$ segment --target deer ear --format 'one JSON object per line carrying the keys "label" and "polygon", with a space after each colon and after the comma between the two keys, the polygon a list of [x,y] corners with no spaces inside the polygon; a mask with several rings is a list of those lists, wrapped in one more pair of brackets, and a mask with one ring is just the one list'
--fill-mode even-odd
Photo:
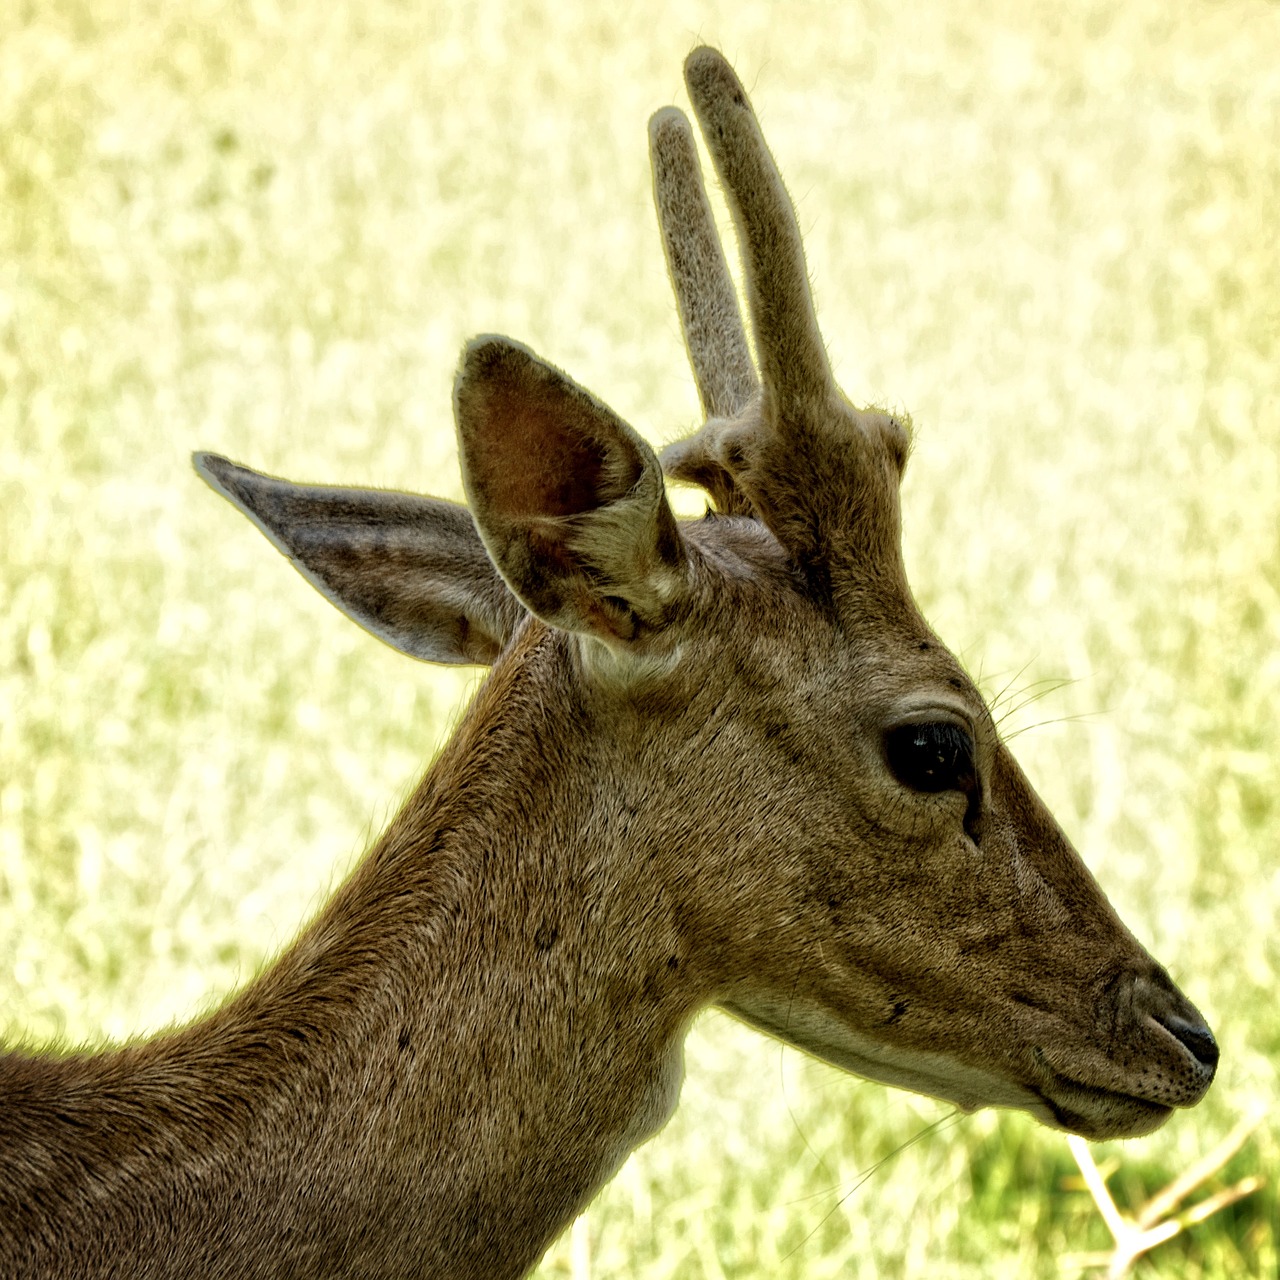
{"label": "deer ear", "polygon": [[455,387],[455,408],[463,479],[470,507],[488,552],[511,589],[532,612],[556,628],[593,635],[611,644],[625,643],[663,625],[673,604],[685,590],[687,560],[681,535],[665,497],[661,469],[651,449],[634,430],[568,377],[510,339],[485,335],[467,345]]}
{"label": "deer ear", "polygon": [[210,453],[197,453],[192,460],[198,473],[220,494],[241,510],[327,599],[380,639],[415,658],[438,663],[492,663],[526,614],[495,571],[466,508],[443,500],[392,491],[300,485],[253,471]]}

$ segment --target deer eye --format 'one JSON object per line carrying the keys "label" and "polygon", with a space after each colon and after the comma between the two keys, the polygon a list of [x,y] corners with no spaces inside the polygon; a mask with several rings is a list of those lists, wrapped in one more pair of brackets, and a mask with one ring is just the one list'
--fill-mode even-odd
{"label": "deer eye", "polygon": [[919,792],[932,793],[955,790],[970,796],[978,789],[973,740],[964,728],[949,722],[925,722],[900,726],[889,731],[885,738],[887,762],[895,777],[904,785]]}

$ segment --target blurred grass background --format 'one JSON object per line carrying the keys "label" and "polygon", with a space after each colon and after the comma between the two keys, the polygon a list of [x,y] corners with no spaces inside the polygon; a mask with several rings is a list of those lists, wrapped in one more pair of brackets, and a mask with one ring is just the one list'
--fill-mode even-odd
{"label": "blurred grass background", "polygon": [[[719,44],[741,69],[797,203],[824,326],[839,376],[853,398],[906,407],[919,433],[904,497],[909,566],[925,610],[1006,709],[1020,758],[1128,920],[1210,1018],[1225,1054],[1210,1100],[1143,1143],[1118,1145],[1117,1196],[1136,1200],[1213,1143],[1245,1109],[1277,1102],[1280,863],[1280,472],[1280,7],[1257,0],[884,5],[880,0],[629,4],[408,0],[9,0],[0,13],[0,1019],[5,1038],[73,1042],[132,1036],[207,1009],[290,938],[393,810],[443,737],[476,676],[414,666],[339,617],[189,471],[196,446],[297,478],[459,493],[448,397],[457,351],[474,331],[510,332],[564,366],[659,442],[696,426],[696,408],[650,207],[644,122],[658,105],[682,101],[681,58],[700,39]],[[546,1258],[542,1276],[1056,1277],[1062,1255],[1106,1243],[1059,1137],[1008,1114],[948,1120],[946,1107],[837,1075],[711,1014],[693,1032],[682,1109]],[[1271,1119],[1225,1173],[1271,1177],[1268,1189],[1153,1254],[1145,1275],[1187,1278],[1277,1275],[1276,1124]],[[939,1119],[943,1123],[859,1182],[857,1176]]]}

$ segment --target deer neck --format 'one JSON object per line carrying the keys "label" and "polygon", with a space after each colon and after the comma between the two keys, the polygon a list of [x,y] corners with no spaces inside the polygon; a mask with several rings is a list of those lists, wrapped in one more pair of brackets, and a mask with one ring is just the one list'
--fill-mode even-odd
{"label": "deer neck", "polygon": [[[94,1056],[0,1059],[0,1222],[15,1224],[12,1240],[0,1224],[0,1253],[39,1239],[48,1250],[33,1275],[166,1275],[165,1257],[177,1275],[522,1275],[635,1147],[665,1122],[677,1102],[683,1034],[699,1000],[680,979],[681,939],[665,917],[643,920],[618,895],[629,850],[597,841],[621,825],[599,811],[610,780],[590,777],[592,732],[559,665],[539,651],[559,642],[535,623],[482,689],[459,730],[381,840],[296,945],[210,1018],[147,1043]],[[190,1269],[219,1240],[220,1261]]]}

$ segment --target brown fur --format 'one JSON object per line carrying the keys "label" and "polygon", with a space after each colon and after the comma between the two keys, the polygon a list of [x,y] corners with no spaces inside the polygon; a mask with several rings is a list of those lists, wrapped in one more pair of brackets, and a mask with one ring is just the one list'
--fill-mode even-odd
{"label": "brown fur", "polygon": [[[289,486],[206,454],[196,465],[334,600],[383,639],[438,662],[500,656],[455,736],[349,881],[282,958],[211,1017],[141,1045],[64,1059],[12,1052],[0,1059],[0,1273],[6,1277],[513,1277],[525,1273],[634,1147],[664,1123],[678,1099],[683,1037],[693,1015],[711,1002],[844,1068],[971,1107],[1018,1106],[1045,1122],[1097,1138],[1145,1133],[1205,1093],[1218,1057],[1204,1021],[1126,929],[1009,754],[973,684],[920,617],[902,573],[897,490],[908,442],[901,423],[851,407],[832,383],[813,317],[795,218],[736,77],[716,52],[690,56],[690,91],[740,224],[761,375],[757,389],[709,371],[719,344],[745,352],[735,306],[689,339],[705,403],[728,410],[676,453],[676,469],[713,474],[730,513],[678,526],[651,448],[602,404],[515,342],[487,337],[467,347],[454,400],[473,530],[452,506],[402,495]],[[887,743],[903,726],[958,726],[974,747],[964,785],[930,792],[895,776]],[[706,211],[695,164],[655,165],[659,210],[694,210],[691,236]],[[724,293],[707,253],[668,252],[678,294]]]}

